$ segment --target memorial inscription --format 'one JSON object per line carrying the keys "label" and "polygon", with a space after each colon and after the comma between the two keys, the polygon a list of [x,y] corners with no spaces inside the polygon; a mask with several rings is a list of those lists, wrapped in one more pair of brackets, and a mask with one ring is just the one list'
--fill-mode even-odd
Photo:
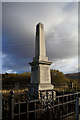
{"label": "memorial inscription", "polygon": [[[43,66],[41,66],[41,80],[44,84],[45,82],[49,83],[49,67]],[[46,75],[46,73],[47,73],[47,74]]]}

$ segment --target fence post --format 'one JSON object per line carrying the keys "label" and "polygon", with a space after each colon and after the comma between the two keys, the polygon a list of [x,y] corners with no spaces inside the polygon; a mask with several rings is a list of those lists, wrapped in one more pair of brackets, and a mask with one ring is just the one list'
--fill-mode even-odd
{"label": "fence post", "polygon": [[54,118],[54,91],[52,91],[52,110],[53,120]]}
{"label": "fence post", "polygon": [[66,100],[67,104],[67,115],[69,110],[68,111],[69,107],[68,109],[68,94],[66,97],[67,102]]}
{"label": "fence post", "polygon": [[76,120],[79,120],[79,98],[77,98],[76,101]]}
{"label": "fence post", "polygon": [[28,110],[29,110],[28,105],[28,99],[26,99],[26,110],[27,120],[29,119],[29,115]]}
{"label": "fence post", "polygon": [[80,120],[80,97],[79,99],[79,120]]}
{"label": "fence post", "polygon": [[63,92],[62,95],[62,119],[64,115],[63,114]]}
{"label": "fence post", "polygon": [[9,118],[10,120],[14,120],[14,91],[10,91],[9,100],[9,111],[10,115]]}

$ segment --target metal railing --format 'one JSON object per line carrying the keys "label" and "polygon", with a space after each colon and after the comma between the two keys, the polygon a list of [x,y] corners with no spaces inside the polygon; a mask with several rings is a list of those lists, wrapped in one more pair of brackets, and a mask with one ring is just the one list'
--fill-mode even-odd
{"label": "metal railing", "polygon": [[8,100],[6,101],[7,100],[3,100],[3,120],[28,120],[32,118],[33,120],[33,118],[36,119],[38,118],[43,119],[45,120],[49,118],[50,120],[55,119],[53,120],[63,118],[70,115],[75,114],[76,98],[79,97],[80,97],[80,92],[69,94],[58,96],[56,96],[56,100],[52,99],[52,101],[50,103],[50,107],[49,104],[48,105],[49,101],[47,103],[47,101],[46,99],[44,103],[46,103],[46,107],[44,107],[43,103],[42,105],[42,101],[41,99],[35,100],[30,100],[26,99],[25,101],[21,101],[15,102],[14,100],[15,96],[14,98],[14,94],[15,93],[11,92]]}

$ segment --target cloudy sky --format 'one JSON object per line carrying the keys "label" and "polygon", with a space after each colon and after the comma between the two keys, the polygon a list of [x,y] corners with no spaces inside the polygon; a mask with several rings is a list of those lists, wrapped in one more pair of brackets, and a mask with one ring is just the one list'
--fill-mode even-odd
{"label": "cloudy sky", "polygon": [[2,3],[0,1],[0,73],[2,73]]}
{"label": "cloudy sky", "polygon": [[30,2],[32,3],[25,3],[15,2],[13,3],[5,2],[3,3],[2,4],[2,67],[3,73],[6,72],[22,73],[23,72],[30,71],[30,67],[28,63],[31,62],[34,56],[35,46],[35,39],[36,25],[38,22],[42,22],[44,24],[45,32],[45,39],[47,55],[50,58],[48,59],[54,63],[51,65],[51,69],[57,69],[63,72],[64,73],[70,73],[77,72],[78,70],[78,3],[76,2],[64,2],[42,3]]}

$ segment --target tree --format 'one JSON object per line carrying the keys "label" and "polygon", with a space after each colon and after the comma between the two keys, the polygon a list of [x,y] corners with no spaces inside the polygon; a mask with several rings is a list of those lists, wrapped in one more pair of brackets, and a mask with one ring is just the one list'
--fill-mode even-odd
{"label": "tree", "polygon": [[71,80],[67,78],[63,73],[58,70],[51,70],[51,80],[52,84],[63,85],[68,83],[66,82],[69,82]]}

